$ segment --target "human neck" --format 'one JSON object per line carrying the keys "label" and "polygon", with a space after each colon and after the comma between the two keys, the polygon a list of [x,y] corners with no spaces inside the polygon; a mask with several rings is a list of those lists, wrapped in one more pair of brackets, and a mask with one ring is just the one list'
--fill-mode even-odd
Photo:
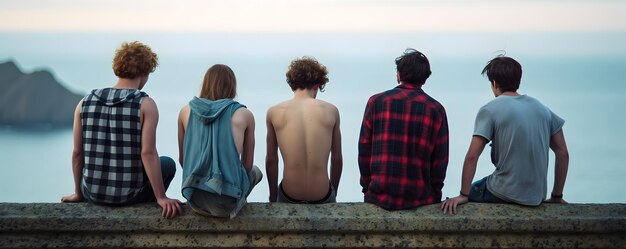
{"label": "human neck", "polygon": [[113,88],[126,89],[139,89],[139,88],[141,84],[141,77],[137,77],[137,78],[130,79],[126,78],[119,78],[117,82],[113,87]]}
{"label": "human neck", "polygon": [[504,91],[506,92],[501,92],[498,96],[502,95],[507,96],[519,96],[520,94],[515,91]]}
{"label": "human neck", "polygon": [[316,88],[313,88],[309,89],[300,89],[294,90],[294,99],[301,99],[312,98],[316,98],[316,96],[318,91]]}

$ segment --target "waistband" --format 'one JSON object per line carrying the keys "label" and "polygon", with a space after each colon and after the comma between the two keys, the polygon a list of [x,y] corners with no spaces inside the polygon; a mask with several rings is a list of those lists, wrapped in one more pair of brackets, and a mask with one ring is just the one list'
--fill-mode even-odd
{"label": "waistband", "polygon": [[299,200],[291,197],[287,195],[282,186],[282,181],[279,185],[279,189],[282,194],[288,201],[293,203],[308,204],[319,204],[326,203],[327,200],[331,197],[333,190],[333,186],[332,186],[329,181],[329,187],[328,192],[325,197],[319,200],[311,201]]}

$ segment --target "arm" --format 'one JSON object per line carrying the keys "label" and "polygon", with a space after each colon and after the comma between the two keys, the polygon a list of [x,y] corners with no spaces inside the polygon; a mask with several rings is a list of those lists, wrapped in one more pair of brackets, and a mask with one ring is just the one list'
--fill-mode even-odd
{"label": "arm", "polygon": [[271,109],[267,112],[266,119],[267,132],[266,143],[266,156],[265,160],[266,166],[266,172],[269,188],[269,202],[276,202],[277,198],[277,192],[278,186],[277,182],[278,176],[278,147],[277,140],[274,128],[271,121]]}
{"label": "arm", "polygon": [[[563,190],[567,175],[568,169],[569,159],[569,155],[567,147],[565,142],[564,135],[562,129],[550,137],[550,148],[554,151],[555,155],[555,177],[554,184],[551,196],[562,196]],[[553,197],[545,201],[547,202],[558,203],[567,203],[562,197],[558,198]]]}
{"label": "arm", "polygon": [[340,119],[339,113],[337,109],[335,108],[336,117],[336,121],[335,125],[333,129],[331,151],[331,166],[330,179],[332,184],[337,192],[342,172],[343,166],[343,161],[341,145]]}
{"label": "arm", "polygon": [[371,179],[371,173],[370,171],[371,163],[372,143],[371,138],[372,130],[371,117],[370,100],[366,106],[362,122],[360,133],[358,149],[358,162],[360,174],[360,184],[362,187],[362,192],[365,193],[367,192]]}
{"label": "arm", "polygon": [[162,216],[168,218],[172,218],[183,211],[180,206],[180,201],[168,198],[165,193],[162,176],[160,162],[156,147],[156,131],[158,120],[158,110],[154,101],[148,97],[144,97],[143,103],[141,105],[142,118],[141,155],[143,164],[158,203],[163,209]]}
{"label": "arm", "polygon": [[179,156],[179,162],[181,166],[182,168],[183,166],[184,146],[184,137],[187,124],[187,119],[188,121],[190,113],[190,109],[189,105],[186,105],[186,106],[182,108],[179,114],[178,123],[178,134]]}
{"label": "arm", "polygon": [[441,191],[444,185],[444,181],[448,164],[449,158],[449,133],[447,119],[445,112],[438,118],[442,119],[439,128],[438,134],[434,137],[435,141],[434,142],[435,146],[432,154],[431,167],[431,173],[430,180],[432,189],[436,191],[437,197],[440,201],[442,193]]}
{"label": "arm", "polygon": [[252,112],[245,108],[240,108],[245,110],[245,114],[246,126],[244,134],[243,147],[241,158],[242,163],[247,172],[250,172],[254,163],[255,135],[254,137],[255,127],[255,121]]}
{"label": "arm", "polygon": [[81,100],[78,104],[75,110],[74,116],[73,131],[73,141],[72,166],[73,176],[75,189],[74,194],[62,197],[61,200],[63,202],[80,202],[84,200],[81,190],[82,171],[84,164],[84,158],[82,130],[82,125],[80,117],[80,114],[83,101]]}
{"label": "arm", "polygon": [[[471,186],[471,182],[474,177],[479,157],[483,150],[488,140],[480,136],[473,136],[471,142],[470,146],[466,155],[463,167],[461,189],[461,193],[468,195],[470,191]],[[441,204],[441,208],[444,213],[456,214],[456,207],[459,205],[464,204],[468,202],[468,197],[466,196],[460,195],[451,199],[447,199]]]}

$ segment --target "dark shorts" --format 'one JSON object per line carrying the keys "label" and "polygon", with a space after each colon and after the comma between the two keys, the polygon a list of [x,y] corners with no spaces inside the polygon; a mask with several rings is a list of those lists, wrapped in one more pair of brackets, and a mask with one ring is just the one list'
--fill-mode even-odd
{"label": "dark shorts", "polygon": [[468,199],[469,199],[469,202],[492,203],[509,203],[509,202],[499,198],[492,194],[487,188],[487,182],[488,176],[473,183],[471,187]]}
{"label": "dark shorts", "polygon": [[329,183],[329,189],[327,195],[323,198],[319,200],[314,201],[310,201],[298,200],[288,196],[284,191],[283,187],[282,186],[282,181],[279,185],[278,194],[278,200],[276,201],[283,203],[305,204],[314,204],[331,203],[335,203],[336,201],[336,192],[333,186]]}

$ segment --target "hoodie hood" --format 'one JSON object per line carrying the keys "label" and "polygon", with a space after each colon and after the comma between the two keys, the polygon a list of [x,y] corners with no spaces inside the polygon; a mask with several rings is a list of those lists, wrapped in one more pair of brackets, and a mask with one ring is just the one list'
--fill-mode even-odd
{"label": "hoodie hood", "polygon": [[191,111],[202,120],[207,123],[211,123],[218,118],[232,105],[238,103],[232,99],[211,100],[195,97],[189,102]]}
{"label": "hoodie hood", "polygon": [[105,105],[110,106],[114,106],[132,100],[136,98],[141,98],[148,95],[146,93],[141,91],[137,89],[128,89],[106,88],[101,89],[96,89],[91,92],[99,102]]}

